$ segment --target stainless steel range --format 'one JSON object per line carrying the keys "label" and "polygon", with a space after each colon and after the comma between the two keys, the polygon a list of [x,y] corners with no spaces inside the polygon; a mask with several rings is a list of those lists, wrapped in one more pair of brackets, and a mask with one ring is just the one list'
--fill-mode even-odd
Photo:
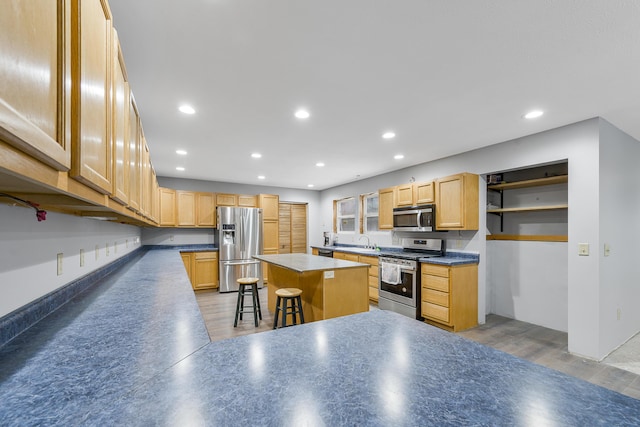
{"label": "stainless steel range", "polygon": [[419,259],[424,258],[442,256],[445,250],[443,239],[425,239],[403,238],[402,242],[403,250],[396,252],[386,252],[379,257],[379,298],[378,305],[380,309],[390,310],[413,318],[421,320],[421,291],[419,264]]}

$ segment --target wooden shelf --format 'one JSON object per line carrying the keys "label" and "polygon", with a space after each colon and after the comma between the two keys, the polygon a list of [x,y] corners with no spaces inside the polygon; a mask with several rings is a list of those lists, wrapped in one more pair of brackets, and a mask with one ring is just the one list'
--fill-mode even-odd
{"label": "wooden shelf", "polygon": [[518,235],[496,234],[492,235],[486,235],[486,240],[517,241],[533,241],[556,242],[568,242],[568,235]]}
{"label": "wooden shelf", "polygon": [[536,211],[555,210],[568,209],[568,204],[562,204],[558,205],[537,206],[529,207],[521,207],[505,208],[487,209],[486,213],[495,213],[518,212],[527,212]]}
{"label": "wooden shelf", "polygon": [[509,183],[505,182],[498,184],[490,184],[486,187],[491,190],[503,190],[524,188],[533,187],[556,184],[567,183],[568,181],[568,175],[558,175],[560,176],[555,176],[536,179],[512,182]]}

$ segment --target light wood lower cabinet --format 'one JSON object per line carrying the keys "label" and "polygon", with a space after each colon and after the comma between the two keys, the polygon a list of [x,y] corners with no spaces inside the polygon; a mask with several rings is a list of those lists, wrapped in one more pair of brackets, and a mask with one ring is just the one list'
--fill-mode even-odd
{"label": "light wood lower cabinet", "polygon": [[[372,256],[366,256],[349,253],[334,251],[332,256],[336,259],[339,259],[356,262],[365,263],[370,265],[368,272],[368,285],[369,299],[376,302],[378,301],[379,278],[378,265],[378,257]],[[317,255],[317,249],[314,249],[312,254]]]}
{"label": "light wood lower cabinet", "polygon": [[378,302],[379,279],[378,257],[372,256],[365,256],[359,255],[359,262],[369,264],[370,266],[368,270],[368,283],[369,299],[373,301]]}
{"label": "light wood lower cabinet", "polygon": [[191,283],[193,290],[219,288],[218,256],[218,252],[212,251],[204,252],[182,252],[181,256]]}
{"label": "light wood lower cabinet", "polygon": [[457,266],[447,266],[422,263],[421,268],[421,284],[422,288],[421,305],[421,312],[427,323],[452,331],[459,331],[476,326],[478,317],[478,270],[476,264],[472,264]]}

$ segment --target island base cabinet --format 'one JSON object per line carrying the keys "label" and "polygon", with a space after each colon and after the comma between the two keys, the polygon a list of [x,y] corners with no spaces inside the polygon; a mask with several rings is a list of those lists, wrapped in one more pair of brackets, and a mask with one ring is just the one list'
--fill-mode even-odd
{"label": "island base cabinet", "polygon": [[[368,270],[366,266],[354,268],[330,270],[334,277],[327,277],[324,271],[309,271],[301,273],[269,263],[268,308],[274,314],[276,298],[275,291],[280,288],[297,288],[303,291],[301,297],[305,322],[310,322],[338,317],[368,311],[369,307],[368,280]],[[287,324],[292,324],[290,316],[287,320]]]}
{"label": "island base cabinet", "polygon": [[477,326],[478,310],[478,270],[475,264],[456,266],[449,266],[429,264],[421,264],[421,284],[422,288],[421,301],[421,313],[424,318],[425,322],[443,329],[455,332]]}

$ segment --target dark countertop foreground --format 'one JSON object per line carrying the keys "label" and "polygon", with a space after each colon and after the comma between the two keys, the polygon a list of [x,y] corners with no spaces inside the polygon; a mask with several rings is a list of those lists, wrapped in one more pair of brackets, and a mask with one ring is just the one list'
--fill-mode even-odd
{"label": "dark countertop foreground", "polygon": [[[420,258],[418,262],[425,263],[453,266],[457,265],[476,264],[479,262],[479,255],[476,253],[451,251],[447,251],[444,256],[440,257],[424,258]],[[352,253],[360,255],[373,256],[383,256],[386,254],[396,254],[402,251],[401,248],[381,248],[378,250],[373,250],[358,246],[343,245],[331,246],[313,246],[310,248],[331,250],[334,251]]]}
{"label": "dark countertop foreground", "polygon": [[291,270],[302,273],[312,271],[318,271],[331,270],[361,267],[368,267],[368,264],[336,259],[328,257],[322,257],[299,253],[291,254],[254,255],[253,258]]}
{"label": "dark countertop foreground", "polygon": [[[0,350],[0,412],[3,425],[103,425],[294,426],[372,426],[547,425],[580,426],[640,425],[640,401],[512,356],[392,312],[378,310],[210,343],[178,250],[150,250],[45,319]],[[229,313],[227,321],[232,322],[234,313]]]}

